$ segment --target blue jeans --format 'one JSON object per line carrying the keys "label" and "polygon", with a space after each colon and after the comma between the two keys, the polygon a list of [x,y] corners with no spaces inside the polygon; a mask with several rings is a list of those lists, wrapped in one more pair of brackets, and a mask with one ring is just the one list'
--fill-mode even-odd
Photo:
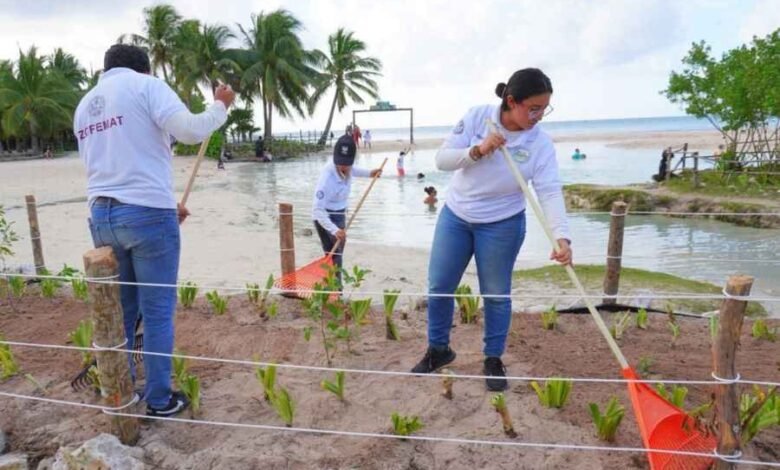
{"label": "blue jeans", "polygon": [[[161,284],[175,284],[177,280],[180,251],[180,235],[176,210],[151,208],[126,204],[100,198],[91,208],[90,228],[95,247],[111,246],[119,264],[119,277],[122,282]],[[128,285],[121,285],[120,288],[126,338],[128,342],[127,349],[134,349],[135,324],[141,315],[143,319],[144,352],[172,354],[174,342],[174,325],[173,321],[177,300],[176,287],[159,287]],[[144,365],[146,380],[144,397],[148,405],[155,408],[163,408],[168,405],[171,395],[171,374],[172,362],[171,357],[144,355]],[[135,369],[131,360],[131,372],[135,380]]]}
{"label": "blue jeans", "polygon": [[[526,224],[524,211],[498,222],[480,224],[467,222],[455,215],[445,204],[436,225],[429,265],[428,332],[429,345],[435,347],[448,346],[455,304],[453,297],[439,297],[434,294],[453,295],[471,258],[475,255],[481,295],[510,295],[513,267],[525,236]],[[511,322],[511,299],[486,297],[484,301],[484,354],[489,357],[500,357],[505,349],[506,338]]]}
{"label": "blue jeans", "polygon": [[[323,250],[326,255],[332,250],[337,240],[336,237],[329,232],[316,221],[313,221],[321,242]],[[344,229],[346,222],[346,208],[344,209],[332,211],[328,210],[330,220],[340,229]],[[340,243],[338,248],[334,251],[333,259],[334,263],[338,268],[342,268],[343,264],[343,253],[346,241]],[[341,273],[337,272],[337,279],[340,286],[341,282]]]}

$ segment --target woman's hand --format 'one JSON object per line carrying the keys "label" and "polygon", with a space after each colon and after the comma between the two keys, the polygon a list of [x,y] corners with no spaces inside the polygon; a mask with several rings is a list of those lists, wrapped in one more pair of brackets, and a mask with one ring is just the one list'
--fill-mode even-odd
{"label": "woman's hand", "polygon": [[564,265],[570,265],[572,261],[573,254],[568,239],[558,239],[557,241],[560,248],[559,252],[554,250],[553,251],[550,256],[550,259],[558,262]]}
{"label": "woman's hand", "polygon": [[370,176],[371,178],[380,177],[382,173],[382,170],[378,168],[370,171]]}
{"label": "woman's hand", "polygon": [[505,144],[506,140],[503,135],[496,132],[491,132],[479,145],[479,150],[481,155],[480,158],[487,156],[491,154],[501,146]]}
{"label": "woman's hand", "polygon": [[184,222],[189,215],[191,215],[187,208],[179,203],[177,203],[177,213],[178,221],[180,225]]}

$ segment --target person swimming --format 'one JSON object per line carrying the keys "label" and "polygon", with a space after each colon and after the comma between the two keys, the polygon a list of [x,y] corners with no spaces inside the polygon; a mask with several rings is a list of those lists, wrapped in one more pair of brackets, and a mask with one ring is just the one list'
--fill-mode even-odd
{"label": "person swimming", "polygon": [[586,159],[586,154],[580,152],[579,148],[576,148],[574,153],[572,155],[572,159],[576,160],[585,159]]}
{"label": "person swimming", "polygon": [[433,206],[438,202],[437,195],[437,191],[434,186],[424,187],[425,194],[429,195],[425,198],[424,203],[432,207]]}

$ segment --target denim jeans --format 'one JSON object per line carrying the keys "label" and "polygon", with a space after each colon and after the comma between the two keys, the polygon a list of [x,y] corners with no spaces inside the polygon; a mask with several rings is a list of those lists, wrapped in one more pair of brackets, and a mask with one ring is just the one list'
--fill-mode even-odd
{"label": "denim jeans", "polygon": [[[121,282],[160,284],[175,284],[177,280],[180,251],[180,236],[176,210],[151,208],[126,204],[100,198],[91,207],[90,229],[95,247],[111,246],[119,264],[119,277]],[[143,316],[144,352],[172,354],[174,342],[174,318],[177,296],[175,287],[162,287],[127,285],[122,284],[120,288],[126,338],[128,342],[127,349],[133,349],[136,321]],[[149,407],[160,408],[167,406],[171,396],[171,357],[144,355],[144,365],[146,380],[144,397]],[[135,369],[131,360],[131,372],[135,380]]]}
{"label": "denim jeans", "polygon": [[[316,220],[314,224],[321,242],[325,254],[327,255],[332,249],[337,240],[335,236],[319,224]],[[338,228],[343,229],[345,228],[346,218],[346,209],[332,211],[328,209],[329,218]],[[346,242],[346,240],[341,243],[334,253],[333,259],[334,263],[337,267],[342,268],[343,260],[343,253]],[[340,286],[341,282],[341,274],[340,272],[336,275]]]}
{"label": "denim jeans", "polygon": [[[510,293],[514,263],[524,240],[526,227],[524,211],[498,222],[480,224],[467,222],[455,215],[445,204],[436,225],[429,265],[428,334],[429,346],[445,346],[449,344],[455,302],[453,297],[439,297],[434,294],[445,294],[450,295],[454,293],[471,258],[475,256],[481,295],[506,295]],[[484,302],[484,355],[490,357],[499,357],[503,354],[511,320],[511,299],[485,297]]]}

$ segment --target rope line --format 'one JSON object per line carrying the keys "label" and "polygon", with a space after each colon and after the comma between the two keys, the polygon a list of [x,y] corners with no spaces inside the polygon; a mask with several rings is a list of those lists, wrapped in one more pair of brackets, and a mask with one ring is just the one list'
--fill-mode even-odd
{"label": "rope line", "polygon": [[[401,295],[416,297],[426,297],[453,298],[478,296],[483,298],[536,299],[598,299],[602,298],[603,294],[593,294],[585,296],[578,294],[481,294],[475,295],[420,292],[402,292]],[[81,279],[90,283],[113,285],[125,285],[143,287],[158,287],[169,288],[192,287],[182,283],[171,284],[118,281],[110,281],[105,278],[93,278],[74,276],[66,276],[23,274],[0,272],[0,278],[6,278],[19,277],[31,279],[52,279],[68,281],[75,279]],[[210,289],[228,291],[254,291],[283,294],[288,293],[331,294],[337,291],[306,289],[257,288],[242,286],[228,286],[204,285],[196,287],[200,289]],[[667,299],[723,300],[735,297],[722,294],[709,294],[687,293],[671,293],[663,295],[654,295],[638,293],[618,296],[622,297],[639,296],[643,299]],[[780,302],[780,297],[760,297],[752,296],[746,297],[739,297],[739,300],[755,302]],[[355,291],[348,292],[352,295],[360,295],[377,296],[387,294],[383,291]]]}
{"label": "rope line", "polygon": [[270,431],[278,431],[307,434],[315,434],[361,438],[385,439],[444,443],[466,445],[485,445],[505,447],[580,451],[664,454],[691,457],[718,459],[734,464],[757,465],[780,467],[780,462],[767,462],[748,460],[743,460],[741,451],[731,455],[719,455],[716,450],[709,453],[656,448],[585,445],[575,444],[516,441],[504,441],[416,435],[403,436],[385,433],[354,431],[346,431],[330,429],[284,426],[263,424],[200,420],[171,417],[152,416],[121,412],[128,404],[118,409],[61,400],[57,400],[0,392],[0,394],[14,398],[49,402],[64,405],[99,409],[111,416],[141,419],[148,419],[172,423],[205,425],[221,427],[252,429]]}
{"label": "rope line", "polygon": [[[352,374],[377,375],[404,377],[419,377],[439,379],[447,377],[455,379],[477,379],[482,380],[494,377],[490,376],[471,374],[422,374],[409,372],[366,369],[343,368],[322,366],[313,366],[268,362],[252,360],[220,358],[182,354],[172,354],[147,351],[143,352],[125,349],[115,349],[114,351],[163,357],[167,357],[219,363],[259,367],[275,366],[279,368],[295,370],[307,370],[332,373],[339,371]],[[745,381],[738,377],[732,381],[726,381],[722,379],[706,380],[691,380],[673,379],[667,380],[649,379],[567,377],[554,376],[550,377],[528,376],[506,376],[507,380],[528,382],[532,381],[563,380],[581,383],[617,383],[621,384],[634,383],[650,383],[704,385],[715,385],[725,383],[757,383],[780,386],[780,383],[767,382]],[[0,340],[0,344],[5,344],[10,346],[78,351],[103,351],[95,348],[61,345]]]}

